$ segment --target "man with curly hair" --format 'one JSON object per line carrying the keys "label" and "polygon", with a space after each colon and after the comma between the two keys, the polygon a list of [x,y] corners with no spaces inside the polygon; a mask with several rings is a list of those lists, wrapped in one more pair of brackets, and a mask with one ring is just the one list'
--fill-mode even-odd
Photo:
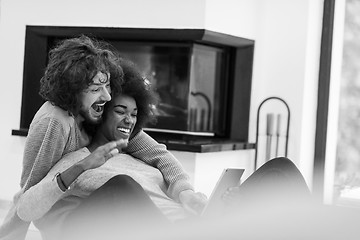
{"label": "man with curly hair", "polygon": [[[30,222],[23,222],[16,214],[17,203],[22,194],[38,183],[65,154],[75,151],[89,144],[91,139],[87,126],[100,123],[105,103],[111,100],[111,91],[121,91],[120,86],[123,80],[123,74],[118,55],[108,45],[85,36],[64,40],[49,52],[49,62],[41,82],[40,94],[46,101],[36,113],[30,126],[24,150],[23,167],[20,184],[21,190],[14,196],[13,203],[0,229],[0,239],[24,239]],[[192,208],[197,198],[189,181],[189,177],[183,170],[182,166],[172,154],[168,151],[164,145],[158,143],[140,129],[133,135],[124,151],[145,162],[157,167],[162,173],[169,187],[168,194],[178,200],[180,195],[182,204]],[[111,142],[98,148],[87,157],[102,160],[110,157],[127,145],[123,142]]]}

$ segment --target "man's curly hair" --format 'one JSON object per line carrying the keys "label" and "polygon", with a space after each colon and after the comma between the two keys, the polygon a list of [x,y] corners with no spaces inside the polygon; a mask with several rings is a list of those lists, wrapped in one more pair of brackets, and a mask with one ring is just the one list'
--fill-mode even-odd
{"label": "man's curly hair", "polygon": [[[152,122],[156,120],[154,112],[153,113],[154,108],[158,102],[158,96],[152,89],[149,81],[143,76],[141,72],[135,64],[129,60],[125,59],[120,59],[120,65],[123,70],[124,75],[123,82],[120,89],[114,89],[113,94],[112,92],[113,99],[120,95],[126,95],[134,98],[137,106],[137,121],[133,131],[132,136],[139,132],[147,123]],[[105,112],[107,111],[110,104],[105,104]],[[106,114],[104,114],[103,118],[106,118]]]}
{"label": "man's curly hair", "polygon": [[112,50],[112,47],[107,43],[93,39],[84,35],[79,37],[63,40],[52,49],[49,53],[49,62],[46,68],[44,76],[40,79],[40,89],[39,93],[43,99],[51,102],[76,116],[78,115],[80,104],[80,93],[92,84],[94,76],[99,72],[105,73],[110,73],[110,88],[119,89],[122,82],[123,73],[119,63],[119,58],[117,52]]}

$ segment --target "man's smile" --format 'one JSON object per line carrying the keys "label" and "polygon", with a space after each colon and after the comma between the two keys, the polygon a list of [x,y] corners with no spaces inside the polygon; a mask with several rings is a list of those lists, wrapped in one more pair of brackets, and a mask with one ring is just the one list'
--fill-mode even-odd
{"label": "man's smile", "polygon": [[101,103],[95,103],[91,106],[96,112],[101,113],[103,112],[104,108],[105,102]]}

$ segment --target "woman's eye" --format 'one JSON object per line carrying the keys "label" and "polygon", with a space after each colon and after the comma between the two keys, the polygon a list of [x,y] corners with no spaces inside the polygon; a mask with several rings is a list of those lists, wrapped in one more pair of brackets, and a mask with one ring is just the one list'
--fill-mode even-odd
{"label": "woman's eye", "polygon": [[122,115],[126,113],[122,111],[121,111],[116,111],[114,112],[120,115]]}
{"label": "woman's eye", "polygon": [[98,88],[96,89],[92,89],[91,92],[95,92],[93,93],[100,91],[100,89]]}

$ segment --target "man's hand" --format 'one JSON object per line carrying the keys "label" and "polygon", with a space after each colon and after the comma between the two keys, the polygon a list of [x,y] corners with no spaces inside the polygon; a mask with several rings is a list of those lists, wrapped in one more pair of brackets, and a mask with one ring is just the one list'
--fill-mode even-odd
{"label": "man's hand", "polygon": [[191,214],[198,215],[201,213],[205,206],[207,202],[207,198],[205,194],[199,192],[195,192],[192,190],[185,190],[181,192],[180,191],[179,198],[180,202],[183,206],[185,210],[191,213]]}

